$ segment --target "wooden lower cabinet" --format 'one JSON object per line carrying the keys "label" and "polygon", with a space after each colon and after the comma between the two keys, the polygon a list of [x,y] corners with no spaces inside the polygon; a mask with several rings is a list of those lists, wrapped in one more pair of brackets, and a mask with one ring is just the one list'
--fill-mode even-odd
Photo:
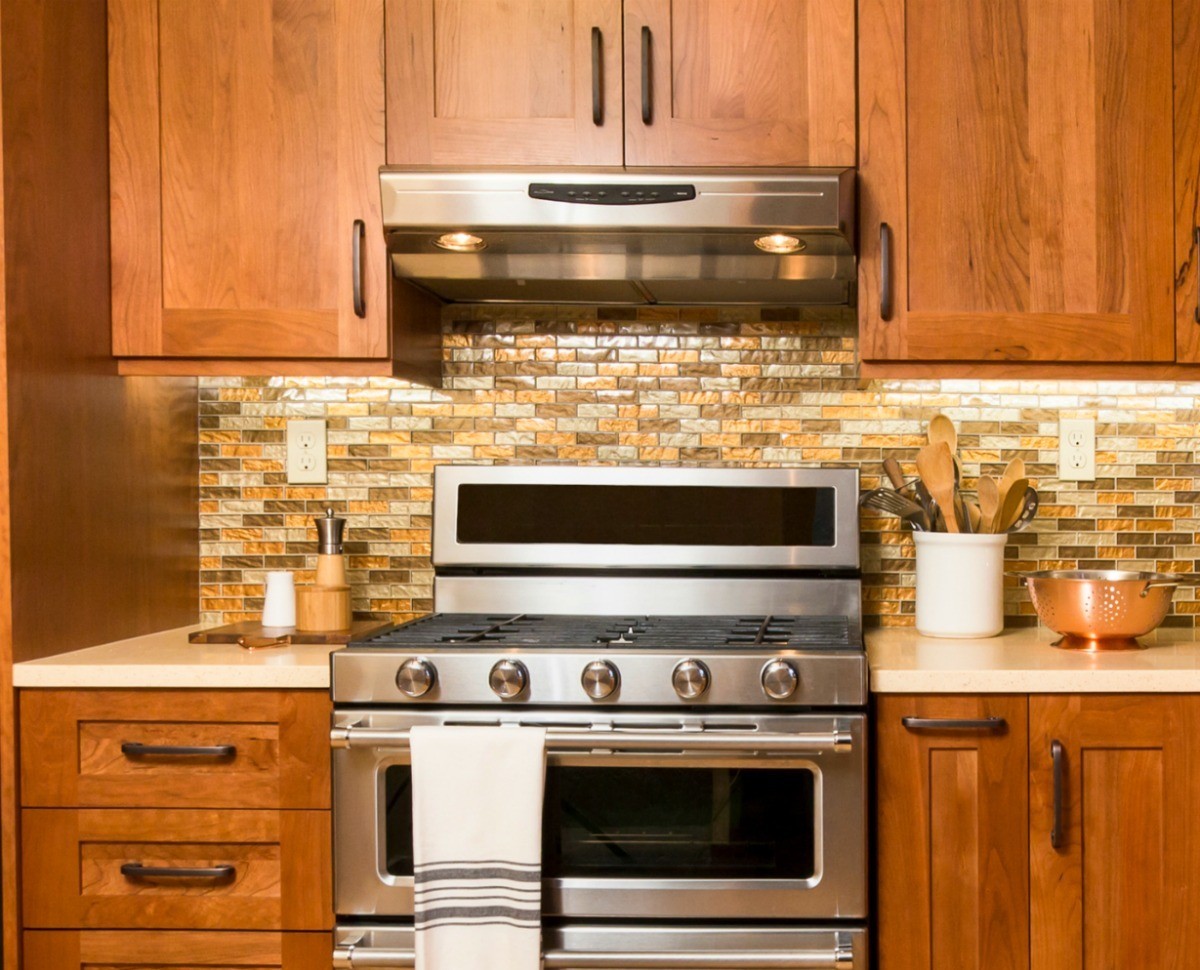
{"label": "wooden lower cabinet", "polygon": [[23,936],[24,966],[30,970],[163,970],[177,968],[189,970],[201,966],[206,970],[328,970],[331,964],[332,938],[326,933],[86,931],[28,931]]}
{"label": "wooden lower cabinet", "polygon": [[1028,967],[1029,939],[1027,769],[1027,700],[1025,696],[881,695],[876,706],[878,908],[879,966],[883,970],[1015,970]]}
{"label": "wooden lower cabinet", "polygon": [[[1030,697],[1030,831],[1032,970],[1182,970],[1200,963],[1200,695],[1037,695]],[[1059,836],[1055,847],[1050,838],[1055,825],[1054,746],[1059,751]]]}

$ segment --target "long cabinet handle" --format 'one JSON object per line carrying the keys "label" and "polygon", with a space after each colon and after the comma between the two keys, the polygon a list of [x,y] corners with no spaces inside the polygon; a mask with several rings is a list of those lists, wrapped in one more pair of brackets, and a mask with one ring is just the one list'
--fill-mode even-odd
{"label": "long cabinet handle", "polygon": [[[1193,259],[1200,260],[1200,226],[1194,227],[1193,246]],[[1197,277],[1197,304],[1194,310],[1194,321],[1200,325],[1200,270],[1198,270]]]}
{"label": "long cabinet handle", "polygon": [[641,111],[643,123],[651,126],[653,119],[652,57],[652,33],[650,27],[644,25],[641,29]]}
{"label": "long cabinet handle", "polygon": [[122,753],[128,758],[147,757],[192,757],[231,758],[237,755],[236,745],[228,744],[205,746],[171,745],[156,745],[133,742],[124,742],[121,746]]}
{"label": "long cabinet handle", "polygon": [[592,118],[595,126],[602,126],[604,121],[603,88],[603,35],[600,27],[593,25],[591,33],[592,83]]}
{"label": "long cabinet handle", "polygon": [[893,290],[891,264],[892,260],[891,251],[892,233],[888,224],[884,221],[880,226],[880,316],[885,322],[892,320],[893,310]]}
{"label": "long cabinet handle", "polygon": [[[790,970],[835,970],[855,967],[853,948],[839,945],[832,949],[782,952],[764,951],[736,951],[713,953],[689,953],[676,951],[592,952],[548,950],[543,955],[542,965],[546,970],[596,968],[618,968],[622,970],[683,970],[690,967],[699,970],[724,970],[782,968]],[[336,947],[333,953],[332,966],[339,970],[365,968],[410,968],[415,966],[414,950],[350,946]]]}
{"label": "long cabinet handle", "polygon": [[353,225],[352,242],[352,267],[354,312],[357,317],[364,318],[366,314],[366,308],[363,287],[363,255],[365,236],[365,221],[356,218]]}
{"label": "long cabinet handle", "polygon": [[1065,753],[1062,743],[1056,739],[1051,742],[1053,798],[1053,821],[1050,836],[1051,847],[1058,849],[1063,845],[1064,839],[1063,809],[1065,780]]}
{"label": "long cabinet handle", "polygon": [[1007,728],[1006,718],[994,716],[975,719],[940,718],[928,718],[908,716],[901,719],[902,726],[912,731],[978,731],[988,733],[1003,733]]}
{"label": "long cabinet handle", "polygon": [[184,867],[150,866],[132,862],[123,864],[120,868],[121,874],[131,879],[154,879],[158,878],[227,880],[235,877],[236,871],[235,866],[226,864],[210,867]]}

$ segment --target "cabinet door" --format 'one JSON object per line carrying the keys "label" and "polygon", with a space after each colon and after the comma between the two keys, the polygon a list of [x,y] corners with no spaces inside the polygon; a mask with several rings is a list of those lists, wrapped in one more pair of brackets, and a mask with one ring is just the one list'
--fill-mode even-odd
{"label": "cabinet door", "polygon": [[854,0],[625,0],[625,82],[626,164],[630,166],[851,166],[855,165]]}
{"label": "cabinet door", "polygon": [[1174,355],[1173,29],[1171,0],[860,0],[859,26],[861,174],[860,322],[863,360],[1170,361]]}
{"label": "cabinet door", "polygon": [[1027,801],[1027,702],[1025,696],[926,696],[879,695],[876,712],[877,822],[879,965],[882,970],[1022,970],[1029,967]]}
{"label": "cabinet door", "polygon": [[620,166],[623,158],[620,59],[620,0],[387,0],[388,163],[469,166],[513,165]]}
{"label": "cabinet door", "polygon": [[[1030,838],[1033,970],[1169,970],[1192,966],[1200,949],[1200,820],[1200,697],[1190,696],[1033,696],[1030,701]],[[1058,809],[1056,826],[1054,749],[1058,751]]]}
{"label": "cabinet door", "polygon": [[201,961],[205,970],[329,970],[332,941],[328,933],[218,932],[158,931],[28,931],[23,934],[24,965],[32,970],[191,970]]}
{"label": "cabinet door", "polygon": [[[384,252],[377,171],[384,160],[383,0],[110,0],[109,9],[113,344],[117,357],[377,358],[388,355]],[[355,277],[360,273],[364,306],[355,307]],[[360,241],[364,251],[356,264],[353,251]]]}

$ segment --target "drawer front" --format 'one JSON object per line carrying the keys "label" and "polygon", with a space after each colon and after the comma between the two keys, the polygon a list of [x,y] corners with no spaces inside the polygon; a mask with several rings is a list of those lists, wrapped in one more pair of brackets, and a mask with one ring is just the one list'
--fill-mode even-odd
{"label": "drawer front", "polygon": [[204,929],[324,930],[332,927],[330,813],[322,811],[238,811],[25,809],[22,814],[22,846],[24,923],[27,928]]}
{"label": "drawer front", "polygon": [[22,805],[38,807],[328,808],[330,804],[328,729],[331,705],[325,691],[25,691],[20,694]]}
{"label": "drawer front", "polygon": [[330,935],[325,933],[86,931],[28,931],[23,934],[24,966],[35,970],[166,970],[172,968],[191,970],[201,964],[205,970],[329,970],[332,944]]}

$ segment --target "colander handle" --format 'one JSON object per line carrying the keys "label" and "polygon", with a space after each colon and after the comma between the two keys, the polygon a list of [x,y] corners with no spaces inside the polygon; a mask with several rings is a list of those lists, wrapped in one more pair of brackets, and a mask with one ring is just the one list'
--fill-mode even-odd
{"label": "colander handle", "polygon": [[1151,589],[1159,588],[1170,589],[1177,588],[1181,583],[1177,580],[1148,580],[1139,595],[1145,597]]}

